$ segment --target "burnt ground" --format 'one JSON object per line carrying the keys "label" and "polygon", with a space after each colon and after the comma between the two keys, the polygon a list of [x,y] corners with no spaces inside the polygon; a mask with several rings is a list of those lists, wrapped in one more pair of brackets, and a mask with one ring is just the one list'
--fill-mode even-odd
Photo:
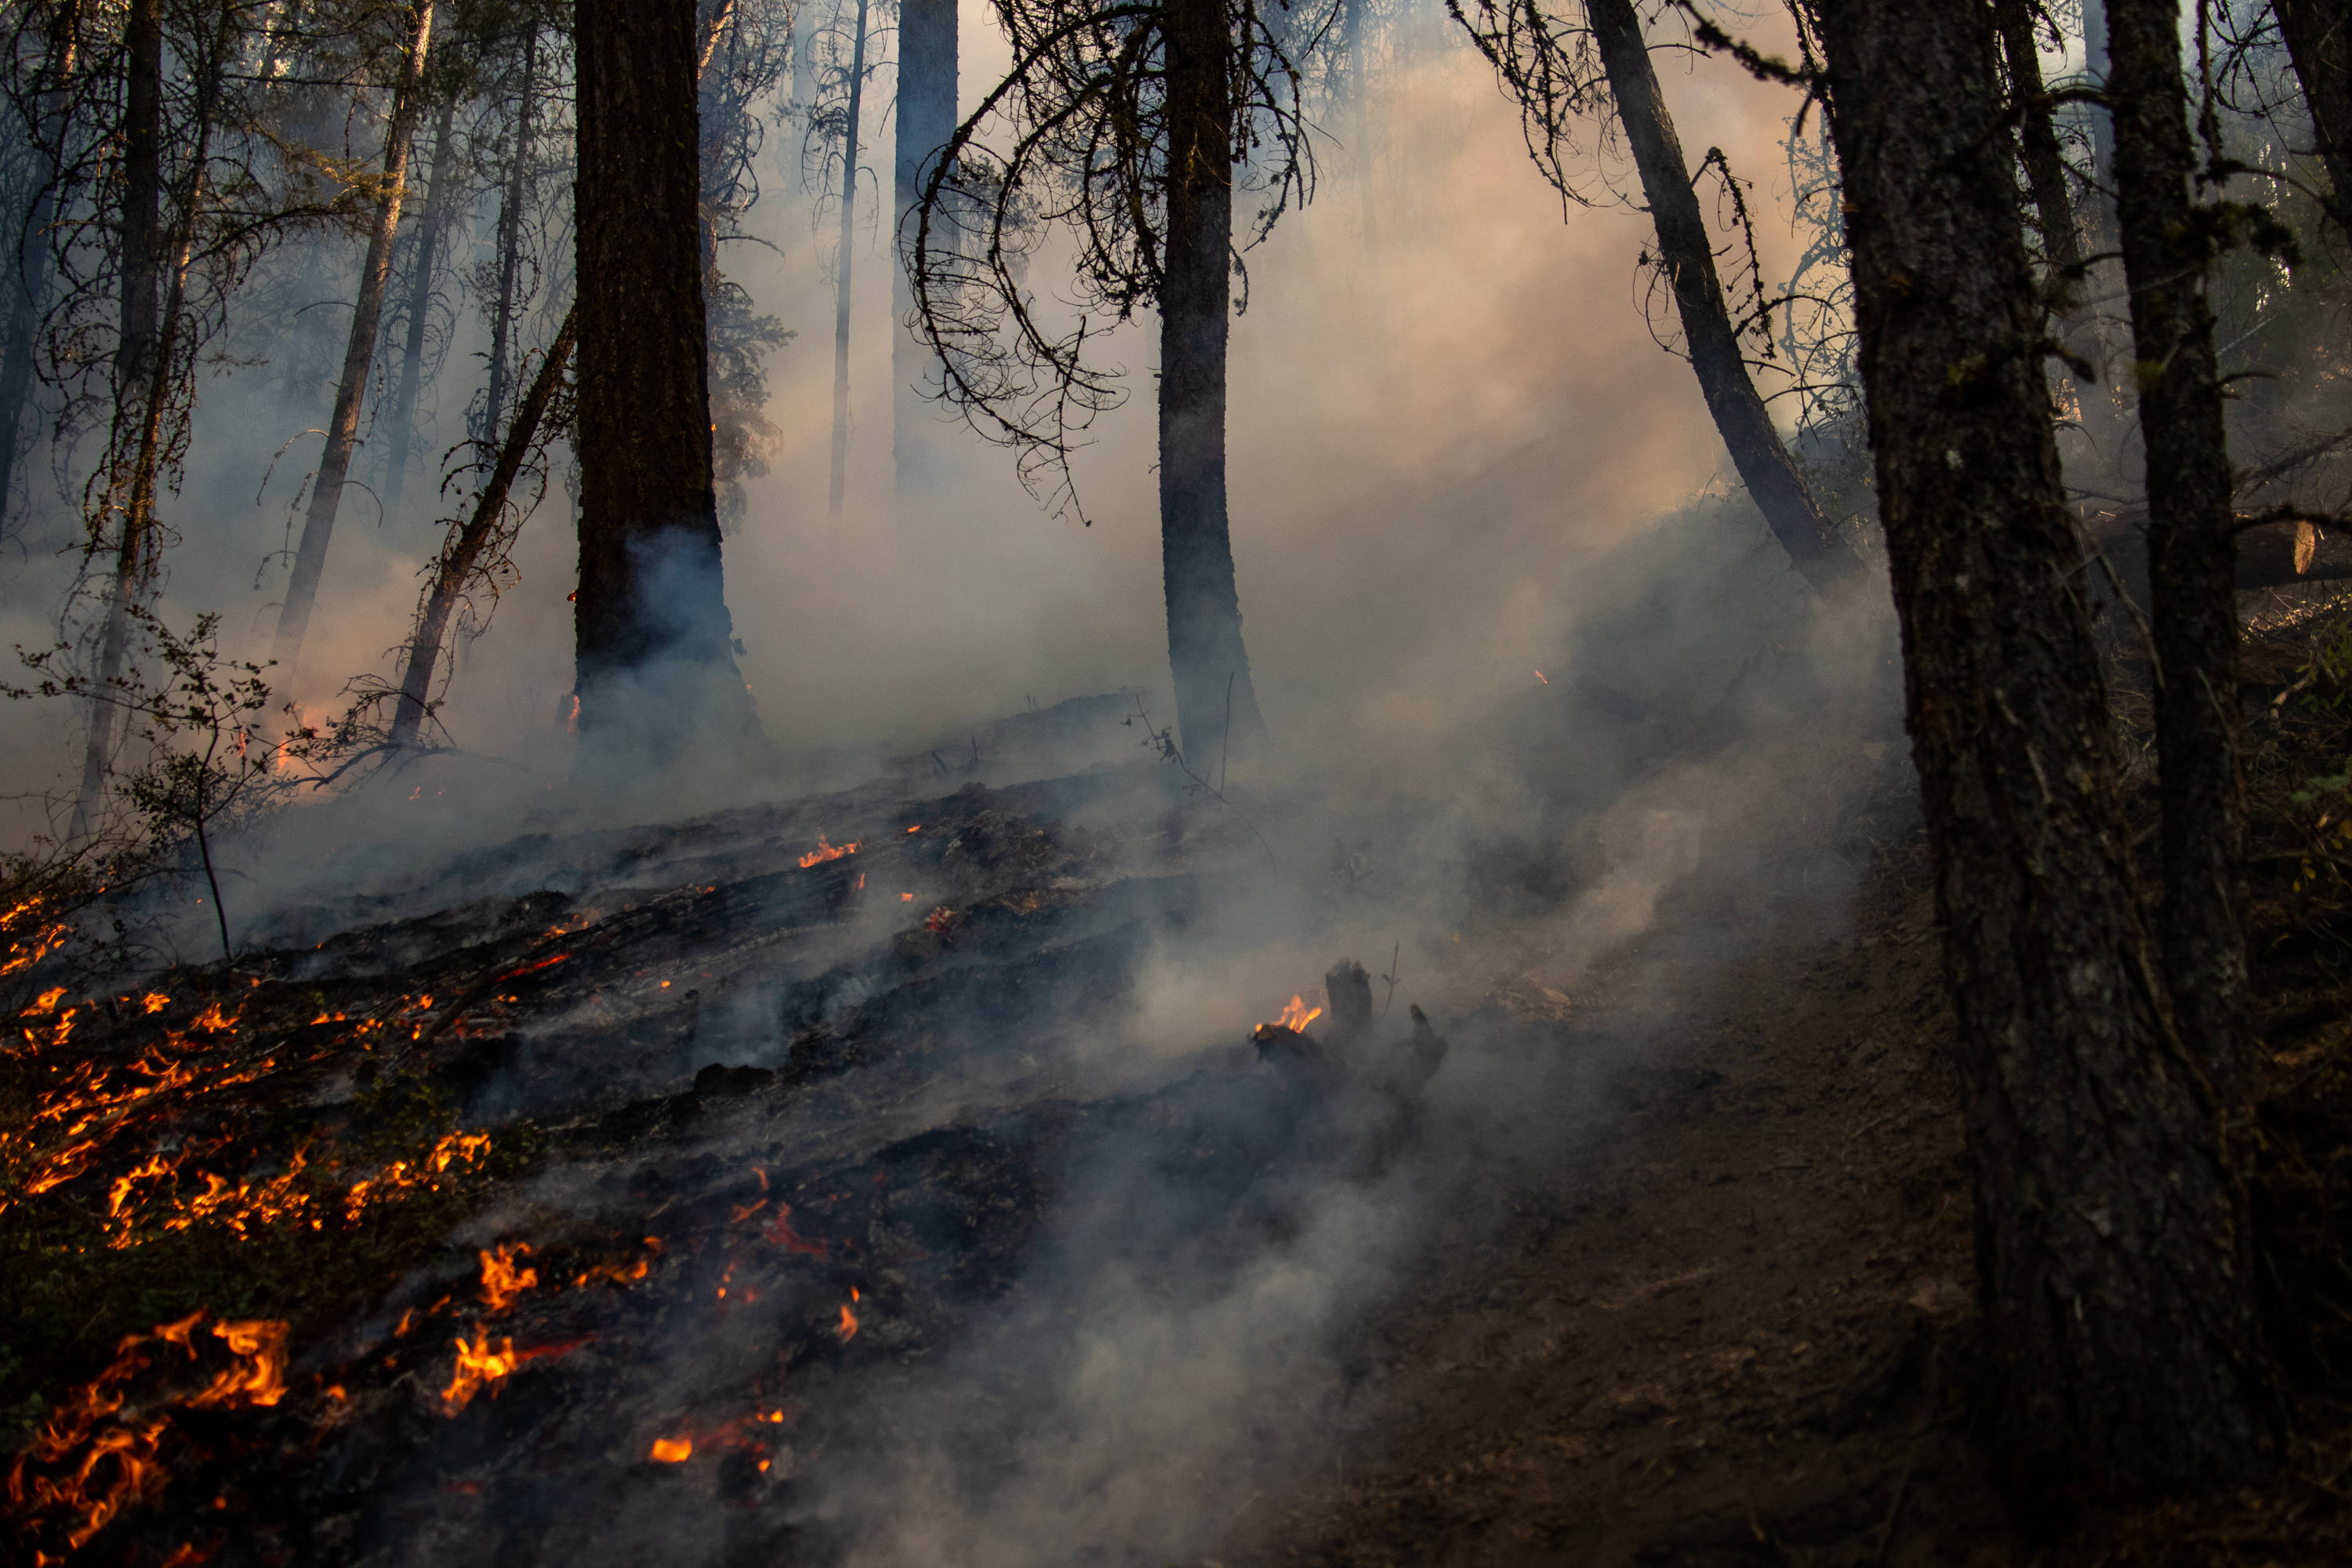
{"label": "burnt ground", "polygon": [[[1363,956],[1403,872],[1344,843],[1297,888],[1269,893],[1255,834],[1157,768],[1095,768],[1003,788],[956,782],[941,760],[858,791],[653,827],[525,839],[459,856],[399,895],[358,892],[281,916],[234,970],[165,973],[152,994],[55,995],[25,1015],[5,1059],[0,1398],[14,1454],[0,1561],[121,1564],[1077,1562],[1126,1564],[2321,1563],[2343,1561],[2352,1448],[2336,1396],[2352,1297],[2340,1157],[2352,1120],[2352,890],[2299,853],[2265,852],[2263,1160],[2255,1201],[2299,1429],[2279,1474],[2235,1496],[2090,1517],[2055,1546],[2024,1541],[1985,1479],[1967,1196],[1925,862],[1899,756],[1873,744],[1857,789],[1753,881],[1772,897],[1669,899],[1596,969],[1590,942],[1545,937],[1468,867],[1469,900],[1424,909],[1403,992],[1357,1035],[1244,1041],[1268,973],[1312,991],[1304,954]],[[2340,755],[2344,720],[2315,710],[2305,752]],[[1401,1015],[1418,995],[1436,1029],[1408,1032]]]}
{"label": "burnt ground", "polygon": [[[1922,856],[1915,845],[1879,857],[1852,913],[1802,909],[1784,918],[1766,949],[1705,980],[1702,1001],[1680,1005],[1653,1053],[1614,1076],[1615,1117],[1552,1169],[1530,1174],[1438,1247],[1416,1285],[1377,1319],[1360,1348],[1340,1460],[1313,1500],[1291,1506],[1238,1560],[1329,1564],[1482,1563],[2006,1563],[2021,1557],[1966,1436],[1960,1378],[1974,1300],[1959,1124],[1938,1053],[1949,1026]],[[1640,1018],[1619,1016],[1562,1032],[1640,1031]]]}

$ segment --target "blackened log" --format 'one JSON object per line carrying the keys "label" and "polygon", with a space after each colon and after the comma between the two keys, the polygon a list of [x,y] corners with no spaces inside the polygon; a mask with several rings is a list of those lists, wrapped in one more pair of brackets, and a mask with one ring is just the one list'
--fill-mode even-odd
{"label": "blackened log", "polygon": [[1336,1047],[1343,1047],[1370,1030],[1372,1021],[1372,1005],[1370,975],[1360,964],[1351,960],[1344,960],[1326,975],[1330,1041]]}
{"label": "blackened log", "polygon": [[2237,1186],[2210,1091],[2175,1034],[2137,894],[2098,663],[2060,474],[2040,346],[2042,317],[2021,231],[2000,115],[1991,14],[1985,7],[1822,0],[1815,5],[1847,208],[1859,343],[1894,593],[1905,638],[1906,701],[1957,1022],[1955,1058],[1971,1162],[1980,1288],[1994,1365],[1998,1455],[2014,1490],[2032,1502],[2087,1491],[2141,1493],[2242,1476],[2272,1451],[2276,1405],[2249,1287]]}

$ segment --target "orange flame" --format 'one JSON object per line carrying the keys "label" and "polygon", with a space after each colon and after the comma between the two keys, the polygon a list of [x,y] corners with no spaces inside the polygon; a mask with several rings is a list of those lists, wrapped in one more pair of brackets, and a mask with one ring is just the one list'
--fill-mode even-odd
{"label": "orange flame", "polygon": [[[859,1321],[848,1303],[841,1306],[839,1321],[835,1330],[838,1339],[845,1344],[859,1331]],[[859,1293],[854,1286],[851,1292],[853,1302],[859,1300]]]}
{"label": "orange flame", "polygon": [[655,1462],[672,1464],[683,1462],[689,1458],[693,1451],[694,1444],[690,1436],[673,1438],[657,1438],[653,1443],[648,1456]]}
{"label": "orange flame", "polygon": [[[197,1359],[192,1334],[205,1312],[201,1309],[188,1317],[121,1340],[114,1362],[96,1378],[68,1394],[11,1467],[5,1486],[10,1510],[21,1522],[37,1526],[42,1515],[53,1517],[69,1551],[79,1551],[123,1510],[157,1495],[166,1477],[159,1455],[175,1407],[233,1407],[275,1405],[283,1396],[288,1323],[258,1321],[215,1323],[212,1331],[236,1360],[215,1375],[209,1386],[191,1397],[163,1400],[125,1415],[132,1401],[127,1384],[152,1363],[143,1347],[170,1342]],[[35,1563],[62,1562],[36,1551]]]}
{"label": "orange flame", "polygon": [[1303,1030],[1307,1024],[1321,1015],[1323,1009],[1319,1007],[1308,1008],[1302,995],[1295,994],[1271,1026],[1297,1032]]}
{"label": "orange flame", "polygon": [[539,1277],[535,1268],[517,1268],[516,1259],[530,1255],[532,1249],[526,1242],[501,1243],[494,1253],[486,1249],[478,1253],[482,1274],[482,1298],[490,1311],[506,1310],[521,1292],[537,1285]]}
{"label": "orange flame", "polygon": [[852,841],[841,847],[833,847],[827,841],[825,835],[820,833],[817,848],[799,858],[798,864],[801,868],[807,868],[856,853],[862,841]]}

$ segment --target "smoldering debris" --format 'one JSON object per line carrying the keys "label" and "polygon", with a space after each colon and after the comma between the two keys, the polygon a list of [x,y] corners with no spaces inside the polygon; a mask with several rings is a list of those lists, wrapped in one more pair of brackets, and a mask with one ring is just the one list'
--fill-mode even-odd
{"label": "smoldering debris", "polygon": [[[1197,997],[1192,1049],[1175,1055],[1120,1044],[1171,944],[1213,964],[1217,952],[1318,934],[1254,888],[1257,851],[1228,816],[1181,800],[1149,765],[997,791],[976,784],[801,832],[793,807],[676,830],[658,867],[604,837],[486,851],[475,864],[572,868],[570,889],[498,894],[250,955],[233,974],[165,973],[145,997],[45,998],[11,1064],[39,1109],[6,1152],[46,1234],[95,1244],[26,1288],[10,1341],[106,1366],[102,1346],[219,1284],[223,1248],[313,1274],[268,1394],[233,1410],[205,1405],[139,1346],[62,1405],[13,1473],[12,1509],[31,1539],[164,1555],[188,1545],[217,1561],[722,1560],[748,1551],[840,1561],[901,1551],[913,1518],[877,1494],[940,1458],[943,1430],[992,1438],[953,1452],[955,1509],[982,1512],[1024,1494],[1001,1467],[1041,1429],[1067,1430],[1072,1355],[1147,1322],[1191,1335],[1273,1277],[1311,1276],[1293,1329],[1328,1331],[1355,1290],[1310,1256],[1337,1201],[1364,1225],[1424,1130],[1423,1090],[1443,1057],[1417,1010],[1374,1026],[1361,970],[1335,971],[1322,1039],[1284,1031],[1310,1073],[1251,1048],[1249,997]],[[105,1293],[87,1325],[60,1329],[66,1300],[177,1259],[186,1279]],[[1220,1356],[1250,1364],[1265,1325],[1235,1323]],[[1213,1418],[1263,1424],[1244,1374]],[[1122,1363],[1186,1381],[1189,1359],[1120,1352]],[[1277,1331],[1263,1346],[1298,1369],[1328,1364]],[[1107,1546],[1149,1520],[1105,1515],[1091,1523]],[[1169,1521],[1220,1517],[1174,1492]],[[1126,1467],[1141,1457],[1111,1443],[1094,1460]]]}

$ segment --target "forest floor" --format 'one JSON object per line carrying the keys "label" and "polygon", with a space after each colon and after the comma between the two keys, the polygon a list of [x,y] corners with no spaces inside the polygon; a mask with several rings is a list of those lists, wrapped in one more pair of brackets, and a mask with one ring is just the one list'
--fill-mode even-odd
{"label": "forest floor", "polygon": [[[2282,625],[2251,649],[2260,1019],[2252,1217],[2261,1289],[2294,1416],[2280,1466],[2242,1490],[2124,1512],[2088,1507],[2065,1533],[2029,1538],[1992,1485],[1964,1152],[1927,852],[1902,751],[1864,744],[1872,784],[1801,849],[1830,879],[1734,876],[1779,891],[1673,904],[1597,972],[1498,911],[1429,983],[1454,1054],[1412,1084],[1332,1037],[1286,1060],[1235,1042],[1153,1062],[1139,1020],[1163,994],[1162,937],[1187,931],[1213,1017],[1245,1018],[1255,954],[1286,980],[1364,936],[1393,896],[1349,854],[1288,902],[1253,883],[1264,846],[1151,770],[1054,767],[1008,789],[914,773],[830,797],[462,853],[405,894],[295,910],[229,973],[176,971],[152,997],[45,995],[0,1062],[0,1414],[12,1448],[0,1560],[150,1564],[928,1561],[1370,1564],[2317,1564],[2352,1561],[2352,897],[2333,826],[2352,725],[2304,625]],[[1307,1257],[1334,1259],[1328,1301],[1249,1291]],[[1106,1396],[1073,1321],[1133,1353]],[[2151,775],[2126,703],[2126,787],[2152,826]],[[1126,734],[1111,700],[1026,721]]]}
{"label": "forest floor", "polygon": [[[2282,1358],[2291,1430],[2278,1470],[2243,1489],[2125,1511],[2089,1506],[2057,1531],[2024,1531],[1999,1495],[1982,1432],[1985,1386],[1962,1126],[1947,1054],[1951,1030],[1924,836],[1916,826],[1874,856],[1851,904],[1787,911],[1763,948],[1676,1001],[1668,1048],[1617,1076],[1618,1118],[1464,1222],[1370,1329],[1339,1446],[1347,1457],[1313,1496],[1279,1505],[1235,1539],[1231,1560],[1351,1567],[1471,1563],[1903,1565],[2332,1563],[2352,1561],[2352,1440],[2342,1342],[2352,1281],[2345,1249],[2352,938],[2341,867],[2327,864],[2330,782],[2345,753],[2346,721],[2325,673],[2311,680],[2312,619],[2292,614],[2258,631],[2247,652],[2256,846],[2254,926],[2263,1009],[2256,1055],[2254,1234],[2266,1313]],[[2127,772],[2146,842],[2157,812],[2144,758]],[[1641,1003],[1609,1016],[1582,1031],[1641,1030]],[[2147,739],[2126,700],[2126,752]]]}

